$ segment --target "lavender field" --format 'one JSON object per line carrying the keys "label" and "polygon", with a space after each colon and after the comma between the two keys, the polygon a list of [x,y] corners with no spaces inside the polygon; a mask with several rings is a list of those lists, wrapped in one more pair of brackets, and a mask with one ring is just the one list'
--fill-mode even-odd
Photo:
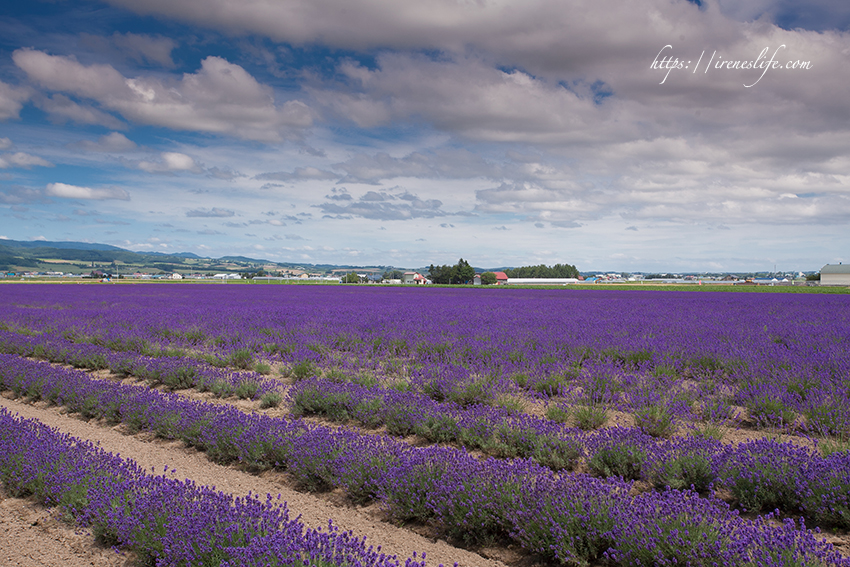
{"label": "lavender field", "polygon": [[850,565],[843,548],[826,544],[812,529],[828,531],[839,544],[850,526],[850,303],[845,295],[613,291],[279,286],[141,285],[119,286],[3,285],[0,300],[0,388],[18,397],[63,406],[85,417],[182,441],[221,463],[239,463],[251,471],[284,470],[303,491],[342,490],[353,507],[378,502],[389,521],[430,526],[456,546],[515,546],[541,565]]}

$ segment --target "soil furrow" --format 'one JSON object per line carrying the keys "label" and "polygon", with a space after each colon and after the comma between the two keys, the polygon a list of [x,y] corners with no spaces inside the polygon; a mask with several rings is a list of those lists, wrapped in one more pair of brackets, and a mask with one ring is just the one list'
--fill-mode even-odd
{"label": "soil furrow", "polygon": [[94,544],[91,536],[76,529],[71,525],[58,518],[55,511],[43,507],[31,499],[11,497],[0,489],[0,555],[3,567],[41,567],[49,565],[60,565],[64,567],[122,567],[132,561],[132,556],[120,554],[110,548]]}

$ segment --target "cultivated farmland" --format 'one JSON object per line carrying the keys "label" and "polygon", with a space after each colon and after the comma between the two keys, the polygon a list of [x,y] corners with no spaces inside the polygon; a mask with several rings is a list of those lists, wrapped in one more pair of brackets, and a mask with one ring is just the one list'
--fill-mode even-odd
{"label": "cultivated farmland", "polygon": [[[459,563],[530,565],[850,565],[846,544],[850,520],[850,302],[847,295],[611,291],[279,286],[141,285],[2,285],[0,299],[0,390],[50,413],[62,408],[99,426],[200,451],[211,461],[276,480],[280,485],[384,523],[388,540],[398,530],[448,542]],[[0,412],[0,476],[8,494],[40,499],[91,530],[100,541],[134,550],[140,561],[185,565],[289,564],[295,560],[324,565],[419,565],[422,559],[406,550],[391,558],[368,548],[382,544],[380,530],[363,540],[293,521],[300,511],[263,498],[235,496],[141,469],[86,444]]]}

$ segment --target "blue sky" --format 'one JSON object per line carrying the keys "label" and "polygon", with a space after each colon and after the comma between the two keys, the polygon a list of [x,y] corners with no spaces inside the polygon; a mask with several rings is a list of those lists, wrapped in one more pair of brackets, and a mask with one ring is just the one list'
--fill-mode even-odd
{"label": "blue sky", "polygon": [[732,0],[555,1],[541,0],[33,0],[0,7],[0,238],[104,242],[137,251],[192,252],[205,256],[244,255],[280,261],[414,267],[467,260],[477,266],[571,263],[582,269],[637,271],[816,270],[826,263],[850,260],[850,5],[846,1]]}

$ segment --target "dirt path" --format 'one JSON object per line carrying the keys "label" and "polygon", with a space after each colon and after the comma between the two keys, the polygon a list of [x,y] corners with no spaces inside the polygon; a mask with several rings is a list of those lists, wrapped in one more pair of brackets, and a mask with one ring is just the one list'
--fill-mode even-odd
{"label": "dirt path", "polygon": [[0,559],[0,563],[5,567],[42,567],[46,566],[89,567],[128,567],[132,560],[127,556],[120,554],[109,548],[93,544],[93,538],[88,534],[77,531],[70,525],[55,517],[54,511],[44,508],[30,499],[13,498],[0,491]]}
{"label": "dirt path", "polygon": [[[425,553],[430,566],[458,564],[462,567],[506,567],[503,563],[448,545],[445,541],[428,538],[370,517],[368,511],[340,506],[294,490],[274,481],[274,475],[258,477],[236,469],[210,463],[202,453],[184,447],[181,442],[144,441],[138,436],[129,436],[120,432],[121,426],[106,428],[74,418],[53,407],[33,406],[0,396],[0,406],[27,418],[33,418],[60,431],[97,443],[105,450],[133,460],[143,467],[160,473],[167,467],[170,475],[180,479],[189,478],[201,485],[215,486],[218,490],[239,496],[252,492],[259,495],[278,494],[288,503],[291,514],[299,515],[306,526],[324,528],[330,518],[341,530],[352,530],[358,537],[366,536],[368,544],[380,545],[385,553],[394,554],[403,560],[415,553]],[[31,515],[39,512],[28,501],[7,498],[0,503],[0,557],[14,559],[7,565],[61,565],[69,567],[86,566],[104,567],[124,564],[125,560],[110,550],[92,550],[91,537],[86,545],[62,532],[63,526],[57,521],[42,529],[33,529]],[[39,514],[49,518],[50,512],[43,510]]]}

